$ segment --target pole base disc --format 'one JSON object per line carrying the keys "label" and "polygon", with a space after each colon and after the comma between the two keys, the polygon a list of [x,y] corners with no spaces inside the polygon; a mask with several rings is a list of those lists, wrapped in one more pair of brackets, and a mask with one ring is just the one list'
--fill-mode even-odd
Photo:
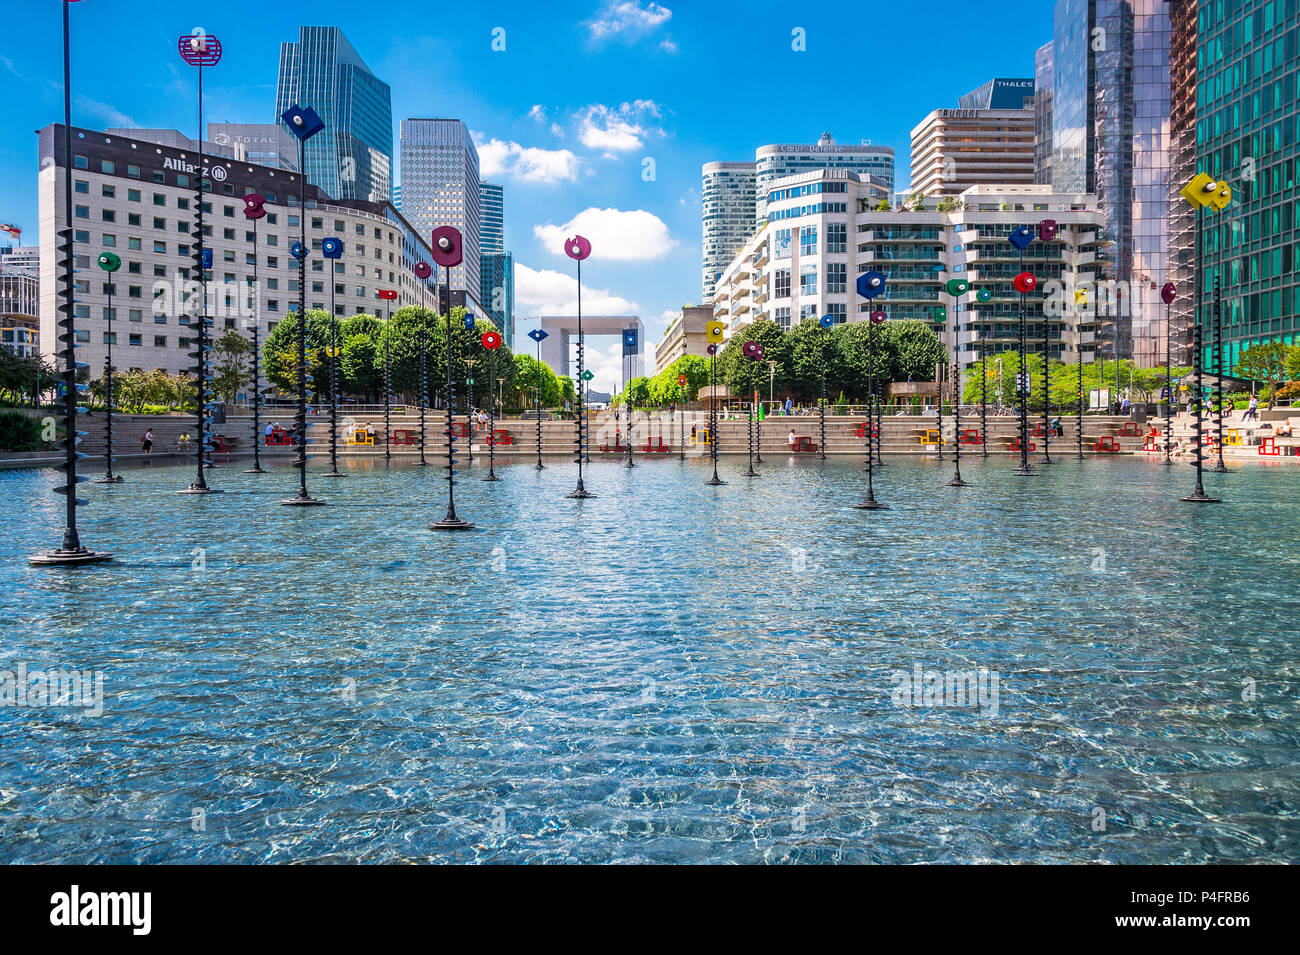
{"label": "pole base disc", "polygon": [[1016,467],[1011,473],[1022,476],[1035,476],[1039,473],[1031,466],[1024,468]]}
{"label": "pole base disc", "polygon": [[534,466],[534,469],[539,471],[547,468],[540,463],[539,463]]}
{"label": "pole base disc", "polygon": [[123,482],[123,478],[119,475],[112,476],[106,476],[91,482],[98,484],[114,484]]}
{"label": "pole base disc", "polygon": [[221,490],[206,487],[202,487],[191,484],[188,488],[175,492],[179,494],[201,494],[222,493]]}
{"label": "pole base disc", "polygon": [[341,477],[346,476],[343,472],[331,471],[325,473],[321,475],[322,477],[337,478]]}
{"label": "pole base disc", "polygon": [[1181,498],[1181,501],[1197,503],[1222,503],[1221,499],[1212,497],[1202,492],[1195,492],[1188,496]]}
{"label": "pole base disc", "polygon": [[243,473],[255,474],[258,473],[268,473],[267,469],[258,466],[249,469],[245,469]]}
{"label": "pole base disc", "polygon": [[280,502],[282,505],[301,506],[324,506],[326,502],[307,496],[300,495],[293,498],[285,499]]}
{"label": "pole base disc", "polygon": [[596,497],[596,495],[583,489],[577,489],[564,496],[567,498],[574,499],[583,499]]}
{"label": "pole base disc", "polygon": [[960,476],[955,476],[946,486],[957,487],[961,487],[970,486],[969,482],[965,482]]}
{"label": "pole base disc", "polygon": [[493,473],[489,473],[489,475],[481,479],[482,481],[487,482],[491,482],[500,481],[501,478]]}
{"label": "pole base disc", "polygon": [[703,482],[709,486],[720,486],[728,484],[726,481],[716,477],[715,477]]}
{"label": "pole base disc", "polygon": [[855,509],[870,510],[889,509],[887,505],[873,499],[864,501],[851,505]]}
{"label": "pole base disc", "polygon": [[113,554],[109,552],[96,552],[82,548],[77,550],[65,550],[61,549],[34,555],[28,558],[30,564],[40,566],[71,566],[108,561],[112,559]]}
{"label": "pole base disc", "polygon": [[1205,470],[1210,473],[1230,473],[1230,469],[1225,465],[1216,465],[1205,468]]}
{"label": "pole base disc", "polygon": [[457,519],[444,519],[435,523],[429,525],[429,529],[436,530],[442,530],[457,531],[473,529],[475,526],[472,522],[467,522]]}

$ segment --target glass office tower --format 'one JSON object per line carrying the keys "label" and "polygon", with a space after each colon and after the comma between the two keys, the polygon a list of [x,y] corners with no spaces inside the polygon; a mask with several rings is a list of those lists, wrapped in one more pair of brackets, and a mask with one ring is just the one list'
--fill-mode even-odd
{"label": "glass office tower", "polygon": [[334,198],[382,202],[390,199],[393,150],[390,86],[374,76],[337,27],[300,27],[300,41],[281,43],[276,103],[276,120],[294,104],[315,109],[325,124],[324,132],[307,141],[305,151],[306,179]]}
{"label": "glass office tower", "polygon": [[1226,369],[1232,370],[1245,347],[1272,340],[1295,343],[1300,303],[1300,55],[1300,2],[1296,0],[1203,0],[1197,6],[1196,43],[1197,61],[1196,168],[1230,184],[1235,195],[1229,209],[1204,218],[1202,323],[1209,322],[1213,275],[1222,278]]}
{"label": "glass office tower", "polygon": [[1052,114],[1052,183],[1058,192],[1095,192],[1106,221],[1106,235],[1112,241],[1113,278],[1128,288],[1109,331],[1120,354],[1148,367],[1163,363],[1163,315],[1152,294],[1168,277],[1170,131],[1169,12],[1167,0],[1057,0],[1055,11]]}

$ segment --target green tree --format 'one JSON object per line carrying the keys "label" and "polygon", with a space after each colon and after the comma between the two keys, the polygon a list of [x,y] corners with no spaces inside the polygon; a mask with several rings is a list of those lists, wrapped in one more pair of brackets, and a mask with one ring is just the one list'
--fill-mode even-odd
{"label": "green tree", "polygon": [[213,344],[211,369],[213,393],[229,404],[241,388],[254,381],[250,361],[252,350],[251,342],[234,330],[228,330]]}
{"label": "green tree", "polygon": [[1235,367],[1235,374],[1240,377],[1269,383],[1268,406],[1270,410],[1274,407],[1274,394],[1278,385],[1285,381],[1288,370],[1288,345],[1276,340],[1249,346],[1241,355]]}

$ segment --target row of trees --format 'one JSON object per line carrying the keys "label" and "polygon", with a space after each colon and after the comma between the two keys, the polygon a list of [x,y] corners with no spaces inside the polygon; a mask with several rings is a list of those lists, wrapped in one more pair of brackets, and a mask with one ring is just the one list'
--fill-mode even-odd
{"label": "row of trees", "polygon": [[[725,385],[731,395],[747,394],[751,387],[778,397],[803,402],[819,399],[823,369],[828,396],[845,395],[851,402],[865,398],[869,377],[873,370],[881,381],[934,381],[936,364],[946,360],[946,350],[928,323],[916,320],[889,321],[871,328],[864,322],[846,323],[825,330],[816,319],[806,319],[787,332],[769,319],[756,321],[731,338],[717,355],[719,384]],[[697,398],[699,389],[709,383],[709,359],[698,356],[685,356],[657,376],[631,380],[625,392],[635,405],[656,406]],[[743,345],[752,340],[763,346],[763,359],[757,362],[743,355]],[[678,388],[677,377],[684,372],[689,380],[685,389]]]}

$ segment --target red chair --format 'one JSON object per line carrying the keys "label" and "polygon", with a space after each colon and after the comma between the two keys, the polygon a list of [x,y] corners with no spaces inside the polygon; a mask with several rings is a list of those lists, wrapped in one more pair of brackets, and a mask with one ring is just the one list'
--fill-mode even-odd
{"label": "red chair", "polygon": [[1142,433],[1140,425],[1134,421],[1123,422],[1123,424],[1118,432],[1118,436],[1133,437],[1141,437]]}
{"label": "red chair", "polygon": [[[1019,452],[1021,449],[1019,438],[1017,437],[1012,439],[1009,447],[1009,451],[1014,452]],[[1032,452],[1036,451],[1036,444],[1031,441],[1028,445],[1028,451]]]}
{"label": "red chair", "polygon": [[1094,450],[1098,452],[1111,453],[1116,453],[1120,450],[1117,438],[1113,436],[1102,436],[1095,445]]}
{"label": "red chair", "polygon": [[959,439],[960,443],[968,445],[978,445],[983,444],[983,440],[978,429],[963,429]]}
{"label": "red chair", "polygon": [[1281,449],[1277,446],[1275,437],[1270,436],[1261,438],[1261,442],[1258,449],[1258,455],[1277,456],[1281,455]]}
{"label": "red chair", "polygon": [[792,451],[795,453],[813,453],[818,451],[818,445],[812,441],[811,436],[796,436],[795,442]]}
{"label": "red chair", "polygon": [[391,443],[397,445],[413,445],[417,444],[417,432],[407,429],[395,429],[392,434]]}

